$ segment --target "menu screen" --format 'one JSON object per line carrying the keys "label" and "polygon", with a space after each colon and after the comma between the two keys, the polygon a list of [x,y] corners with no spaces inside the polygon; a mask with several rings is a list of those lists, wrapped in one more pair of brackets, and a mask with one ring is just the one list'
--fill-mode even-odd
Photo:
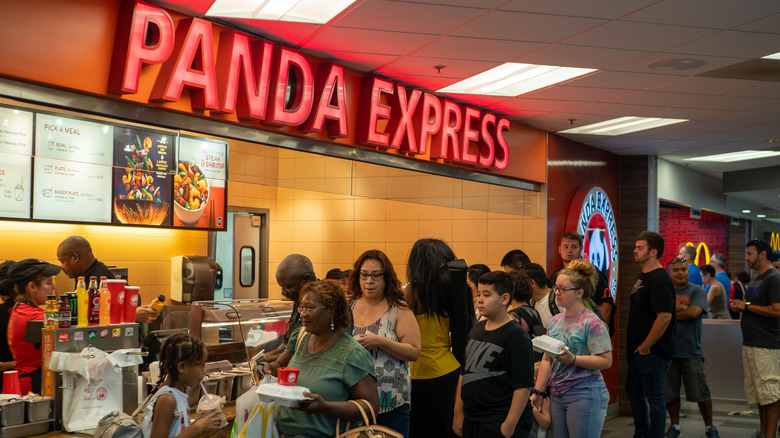
{"label": "menu screen", "polygon": [[196,137],[180,136],[179,143],[177,165],[173,179],[173,186],[174,210],[173,225],[177,227],[185,227],[222,230],[226,229],[226,191],[228,142]]}
{"label": "menu screen", "polygon": [[33,135],[33,114],[29,112],[7,108],[0,108],[0,217],[30,219],[31,162]]}
{"label": "menu screen", "polygon": [[45,114],[37,114],[35,133],[35,155],[34,170],[35,188],[33,194],[33,215],[35,219],[93,222],[108,223],[111,219],[111,174],[113,158],[113,129],[111,125]]}
{"label": "menu screen", "polygon": [[112,218],[114,223],[157,226],[171,226],[172,171],[175,136],[165,133],[126,127],[114,127],[113,185]]}

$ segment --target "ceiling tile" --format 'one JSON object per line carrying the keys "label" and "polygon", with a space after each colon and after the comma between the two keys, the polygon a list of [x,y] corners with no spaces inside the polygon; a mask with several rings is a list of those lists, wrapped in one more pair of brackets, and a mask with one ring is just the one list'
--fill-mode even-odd
{"label": "ceiling tile", "polygon": [[[660,74],[680,75],[691,76],[719,68],[739,63],[745,60],[737,58],[710,56],[692,56],[662,52],[648,55],[630,60],[627,62],[614,65],[610,70],[621,71]],[[700,67],[681,70],[661,69],[655,69],[648,67],[649,64],[661,61],[675,60],[676,59],[694,59],[705,63]]]}
{"label": "ceiling tile", "polygon": [[769,84],[764,82],[744,80],[700,77],[691,77],[649,88],[651,91],[674,92],[679,92],[716,95],[727,94],[749,97],[738,93],[740,91],[754,89],[756,86]]}
{"label": "ceiling tile", "polygon": [[736,31],[724,31],[698,40],[666,49],[667,52],[672,53],[700,55],[721,56],[748,59],[752,59],[775,53],[780,50],[780,34],[760,33]]}
{"label": "ceiling tile", "polygon": [[366,30],[360,29],[330,28],[304,44],[304,48],[314,50],[359,52],[375,54],[400,55],[411,52],[431,42],[438,37],[429,34]]}
{"label": "ceiling tile", "polygon": [[578,80],[571,85],[586,87],[609,88],[632,90],[639,89],[643,89],[660,85],[684,77],[682,76],[665,75],[648,73],[641,73],[606,71],[601,71]]}
{"label": "ceiling tile", "polygon": [[748,2],[734,1],[688,0],[667,0],[638,11],[623,19],[635,21],[697,27],[722,28],[729,28],[753,21],[772,13],[780,12],[780,4],[773,0],[752,0]]}
{"label": "ceiling tile", "polygon": [[[780,84],[774,83],[773,84],[767,85],[759,86],[755,88],[733,93],[736,96],[769,98],[780,99]],[[761,84],[761,82],[757,82],[757,84]]]}
{"label": "ceiling tile", "polygon": [[508,62],[534,51],[545,47],[545,43],[519,42],[480,38],[448,36],[431,43],[415,52],[415,56],[483,61]]}
{"label": "ceiling tile", "polygon": [[604,69],[617,65],[630,60],[647,56],[647,52],[614,49],[563,44],[555,44],[524,56],[518,59],[519,62],[546,65],[554,65],[572,67]]}
{"label": "ceiling tile", "polygon": [[606,20],[559,16],[503,11],[495,11],[454,33],[454,35],[517,41],[546,42],[555,42],[584,31],[604,23]]}
{"label": "ceiling tile", "polygon": [[377,30],[381,30],[443,34],[454,30],[486,14],[490,10],[454,6],[434,5],[419,3],[378,0],[368,0],[363,2],[332,24],[335,27],[344,27]]}
{"label": "ceiling tile", "polygon": [[636,92],[622,94],[612,98],[602,100],[602,102],[615,103],[634,104],[658,106],[664,107],[669,106],[677,106],[684,103],[701,97],[701,95],[694,94],[648,91],[634,91]]}
{"label": "ceiling tile", "polygon": [[713,33],[711,29],[696,28],[680,26],[673,26],[645,23],[640,23],[621,21],[616,21],[604,25],[565,41],[569,44],[631,50],[652,51],[658,51],[670,48]]}
{"label": "ceiling tile", "polygon": [[629,92],[629,91],[622,89],[601,88],[572,86],[568,85],[559,85],[550,87],[540,90],[525,94],[524,97],[536,99],[571,100],[572,101],[597,101],[605,99]]}
{"label": "ceiling tile", "polygon": [[736,30],[753,32],[774,33],[780,33],[780,14],[776,14],[738,27],[733,30]]}
{"label": "ceiling tile", "polygon": [[486,8],[493,9],[507,2],[505,0],[428,0],[424,2],[426,3],[459,6],[479,8]]}
{"label": "ceiling tile", "polygon": [[628,1],[620,0],[605,0],[584,2],[580,0],[564,0],[548,1],[526,0],[516,0],[500,9],[507,10],[579,17],[588,17],[610,19],[617,19],[636,10],[640,10],[652,4],[657,2],[657,0]]}
{"label": "ceiling tile", "polygon": [[528,98],[514,98],[500,102],[492,107],[502,111],[511,112],[519,110],[525,111],[546,112],[557,111],[567,109],[577,104],[571,101],[555,100],[527,99]]}
{"label": "ceiling tile", "polygon": [[[461,79],[476,75],[501,64],[494,62],[445,59],[439,58],[433,58],[410,56],[406,56],[398,59],[380,70],[383,73],[390,74],[394,73],[399,74],[439,75],[445,77]],[[433,65],[446,65],[442,70],[440,75]]]}
{"label": "ceiling tile", "polygon": [[730,110],[738,111],[739,110],[749,110],[758,108],[772,104],[772,101],[768,99],[753,98],[734,96],[715,96],[711,97],[701,97],[677,106],[684,108],[702,108],[707,109]]}
{"label": "ceiling tile", "polygon": [[[322,52],[319,56],[328,59],[333,59],[335,63],[363,72],[369,72],[375,70],[380,67],[388,64],[399,58],[397,56],[389,55],[382,55],[351,52],[327,51],[329,52]],[[318,51],[306,51],[318,57]]]}

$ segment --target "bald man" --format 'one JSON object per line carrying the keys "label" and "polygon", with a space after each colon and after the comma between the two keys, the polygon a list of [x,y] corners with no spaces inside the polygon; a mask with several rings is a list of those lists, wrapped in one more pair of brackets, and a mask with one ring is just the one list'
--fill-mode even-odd
{"label": "bald man", "polygon": [[[74,279],[74,291],[77,286],[77,280],[79,276],[84,276],[88,286],[90,276],[96,276],[99,280],[102,275],[113,280],[115,277],[107,267],[106,265],[96,259],[92,251],[91,246],[87,240],[80,236],[70,236],[63,241],[58,247],[57,252],[57,257],[65,274]],[[148,305],[140,306],[136,310],[136,322],[143,323],[150,323],[156,320],[160,314]]]}

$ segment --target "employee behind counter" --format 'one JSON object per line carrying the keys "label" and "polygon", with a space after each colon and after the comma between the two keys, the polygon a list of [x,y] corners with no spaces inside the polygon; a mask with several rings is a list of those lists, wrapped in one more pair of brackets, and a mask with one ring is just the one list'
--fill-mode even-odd
{"label": "employee behind counter", "polygon": [[[61,242],[57,250],[57,258],[61,265],[63,271],[69,277],[74,279],[74,291],[76,288],[76,281],[80,275],[87,279],[91,276],[95,276],[99,278],[104,275],[110,279],[116,278],[106,266],[106,265],[96,259],[93,253],[91,246],[87,240],[80,236],[70,236]],[[141,323],[153,323],[160,314],[148,305],[141,305],[136,310],[136,322]]]}

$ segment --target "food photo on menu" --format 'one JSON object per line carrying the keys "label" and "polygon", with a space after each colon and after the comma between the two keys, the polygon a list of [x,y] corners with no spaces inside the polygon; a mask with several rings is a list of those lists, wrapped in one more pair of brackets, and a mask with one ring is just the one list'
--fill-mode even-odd
{"label": "food photo on menu", "polygon": [[188,227],[210,229],[225,229],[226,202],[227,158],[228,145],[226,142],[205,138],[181,136],[179,140],[179,145],[176,172],[173,176],[173,208],[174,212],[173,223],[174,227]]}
{"label": "food photo on menu", "polygon": [[114,131],[114,162],[112,219],[114,223],[156,226],[171,226],[171,193],[173,153],[175,145],[175,135],[133,128],[116,127]]}

